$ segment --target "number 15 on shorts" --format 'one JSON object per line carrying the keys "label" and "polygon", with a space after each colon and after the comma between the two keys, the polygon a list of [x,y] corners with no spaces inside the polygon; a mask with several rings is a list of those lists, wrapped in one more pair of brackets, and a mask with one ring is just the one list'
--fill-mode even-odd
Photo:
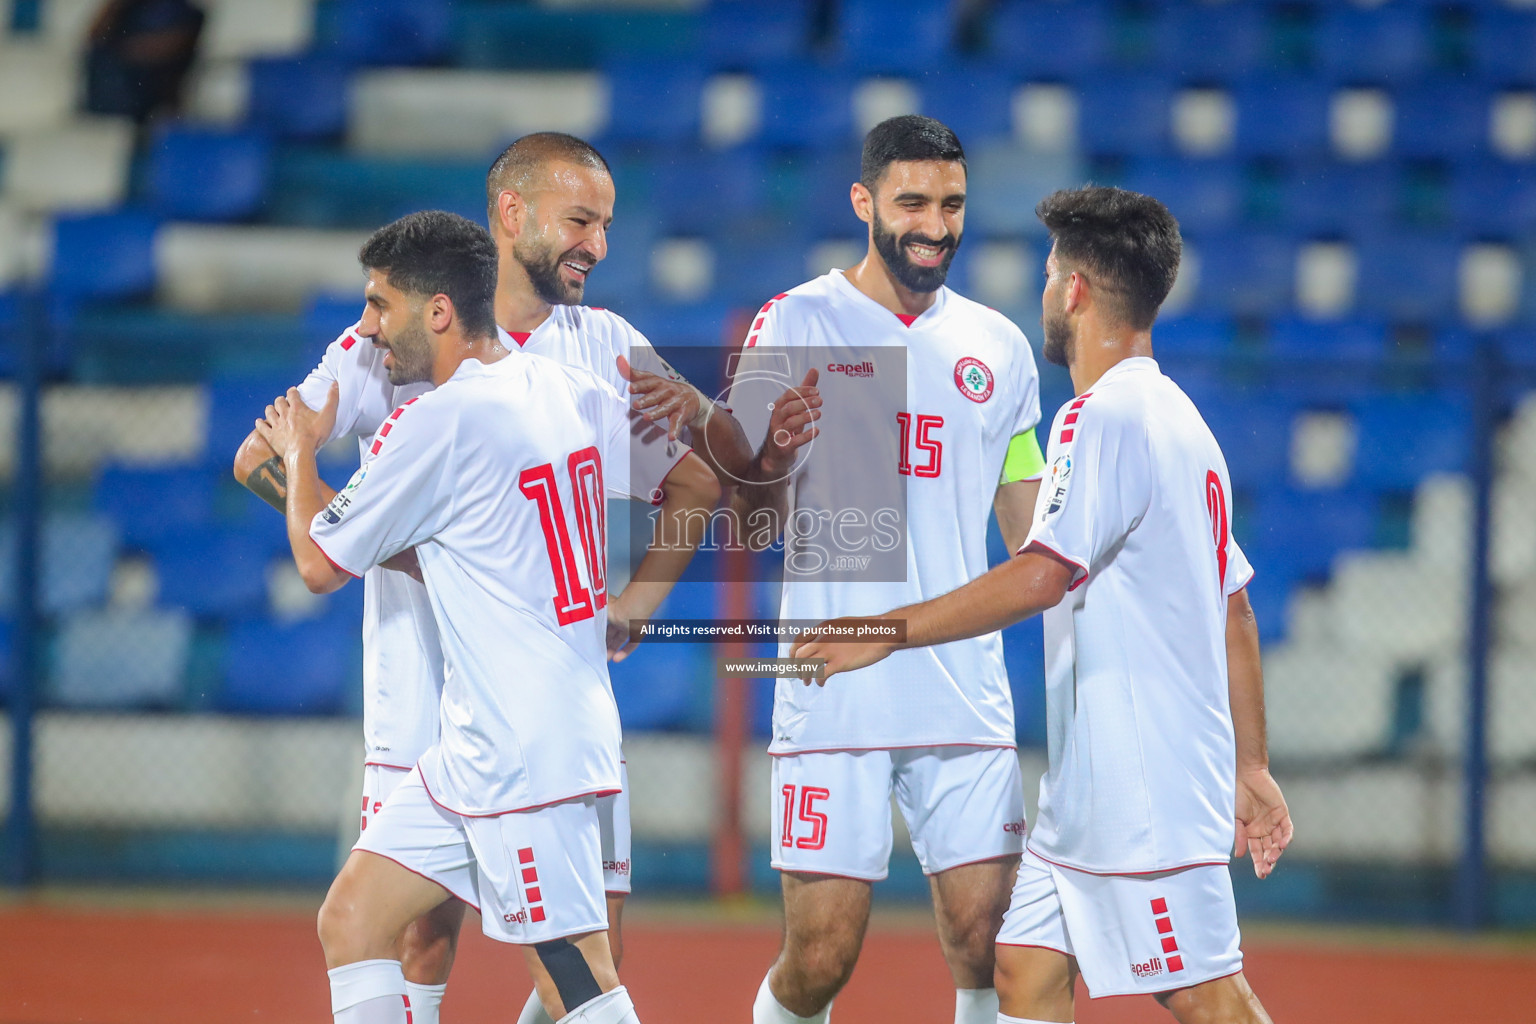
{"label": "number 15 on shorts", "polygon": [[787,784],[780,787],[783,803],[783,825],[781,837],[781,847],[809,850],[821,850],[827,841],[827,815],[815,809],[817,803],[828,799],[830,794],[827,788]]}

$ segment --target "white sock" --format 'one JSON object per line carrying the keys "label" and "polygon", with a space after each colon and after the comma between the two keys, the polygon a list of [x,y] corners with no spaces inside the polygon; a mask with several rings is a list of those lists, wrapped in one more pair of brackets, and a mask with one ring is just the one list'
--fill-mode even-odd
{"label": "white sock", "polygon": [[407,1024],[410,1004],[399,960],[366,960],[342,966],[328,971],[331,993],[334,1024]]}
{"label": "white sock", "polygon": [[517,1024],[555,1024],[544,1008],[535,989],[529,996],[521,1013],[518,1018]]}
{"label": "white sock", "polygon": [[976,989],[957,989],[956,995],[955,1024],[996,1024],[999,1012],[999,1002],[995,987]]}
{"label": "white sock", "polygon": [[995,1024],[1072,1024],[1072,1022],[1050,1022],[1014,1017],[998,1012]]}
{"label": "white sock", "polygon": [[640,1024],[632,1002],[625,987],[621,985],[583,1004],[563,1017],[558,1024]]}
{"label": "white sock", "polygon": [[432,985],[422,985],[406,981],[406,987],[412,1013],[412,1024],[439,1024],[440,1005],[446,990],[446,984]]}
{"label": "white sock", "polygon": [[817,1014],[810,1017],[800,1017],[781,1005],[771,991],[768,976],[765,976],[753,1005],[752,1024],[803,1024],[808,1021],[814,1024],[826,1024],[830,1015],[831,1003]]}

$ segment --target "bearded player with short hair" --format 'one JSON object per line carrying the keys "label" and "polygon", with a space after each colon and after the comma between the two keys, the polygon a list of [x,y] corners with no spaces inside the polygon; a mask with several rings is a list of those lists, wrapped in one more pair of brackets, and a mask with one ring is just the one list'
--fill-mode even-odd
{"label": "bearded player with short hair", "polygon": [[[894,603],[934,597],[987,571],[986,528],[993,507],[1009,545],[1022,543],[1043,465],[1034,430],[1039,418],[1037,372],[1028,340],[1007,318],[946,288],[945,279],[963,232],[967,179],[964,151],[951,130],[929,117],[890,118],[869,132],[850,202],[868,228],[868,252],[859,263],[794,288],[765,305],[740,357],[730,402],[751,437],[765,439],[733,504],[749,538],[765,517],[775,525],[850,515],[865,487],[848,485],[851,473],[904,482],[907,543],[893,582],[785,576],[781,613],[784,620],[878,613]],[[996,633],[899,657],[850,679],[841,689],[807,691],[794,679],[778,680],[773,715],[773,864],[781,873],[785,918],[783,949],[761,986],[753,1010],[754,1024],[822,1021],[857,961],[870,910],[872,882],[886,876],[892,840],[890,802],[894,792],[932,891],[941,947],[957,988],[956,1024],[992,1024],[998,1008],[993,986],[994,943],[1022,846],[1023,804],[1011,694]],[[776,363],[802,384],[800,396],[773,402],[774,385],[754,387]],[[818,445],[849,444],[847,457],[796,456],[816,436]],[[904,375],[905,391],[887,411],[878,395]]]}

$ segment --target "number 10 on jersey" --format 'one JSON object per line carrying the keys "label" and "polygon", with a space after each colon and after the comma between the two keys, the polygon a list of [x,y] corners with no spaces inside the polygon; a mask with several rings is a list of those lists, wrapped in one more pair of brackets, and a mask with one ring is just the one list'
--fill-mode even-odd
{"label": "number 10 on jersey", "polygon": [[594,446],[570,454],[566,466],[572,494],[581,555],[591,587],[584,585],[577,563],[577,553],[557,486],[553,464],[547,463],[523,470],[519,477],[519,490],[537,505],[555,584],[554,608],[558,624],[564,626],[591,618],[606,606],[605,555],[606,547],[605,496],[600,455]]}

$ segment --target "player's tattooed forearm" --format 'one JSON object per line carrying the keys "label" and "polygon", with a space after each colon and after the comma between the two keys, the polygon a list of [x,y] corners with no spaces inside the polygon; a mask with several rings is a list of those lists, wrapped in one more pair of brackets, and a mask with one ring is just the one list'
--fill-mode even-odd
{"label": "player's tattooed forearm", "polygon": [[286,475],[282,458],[274,455],[250,473],[245,482],[245,486],[256,495],[280,512],[286,512]]}

